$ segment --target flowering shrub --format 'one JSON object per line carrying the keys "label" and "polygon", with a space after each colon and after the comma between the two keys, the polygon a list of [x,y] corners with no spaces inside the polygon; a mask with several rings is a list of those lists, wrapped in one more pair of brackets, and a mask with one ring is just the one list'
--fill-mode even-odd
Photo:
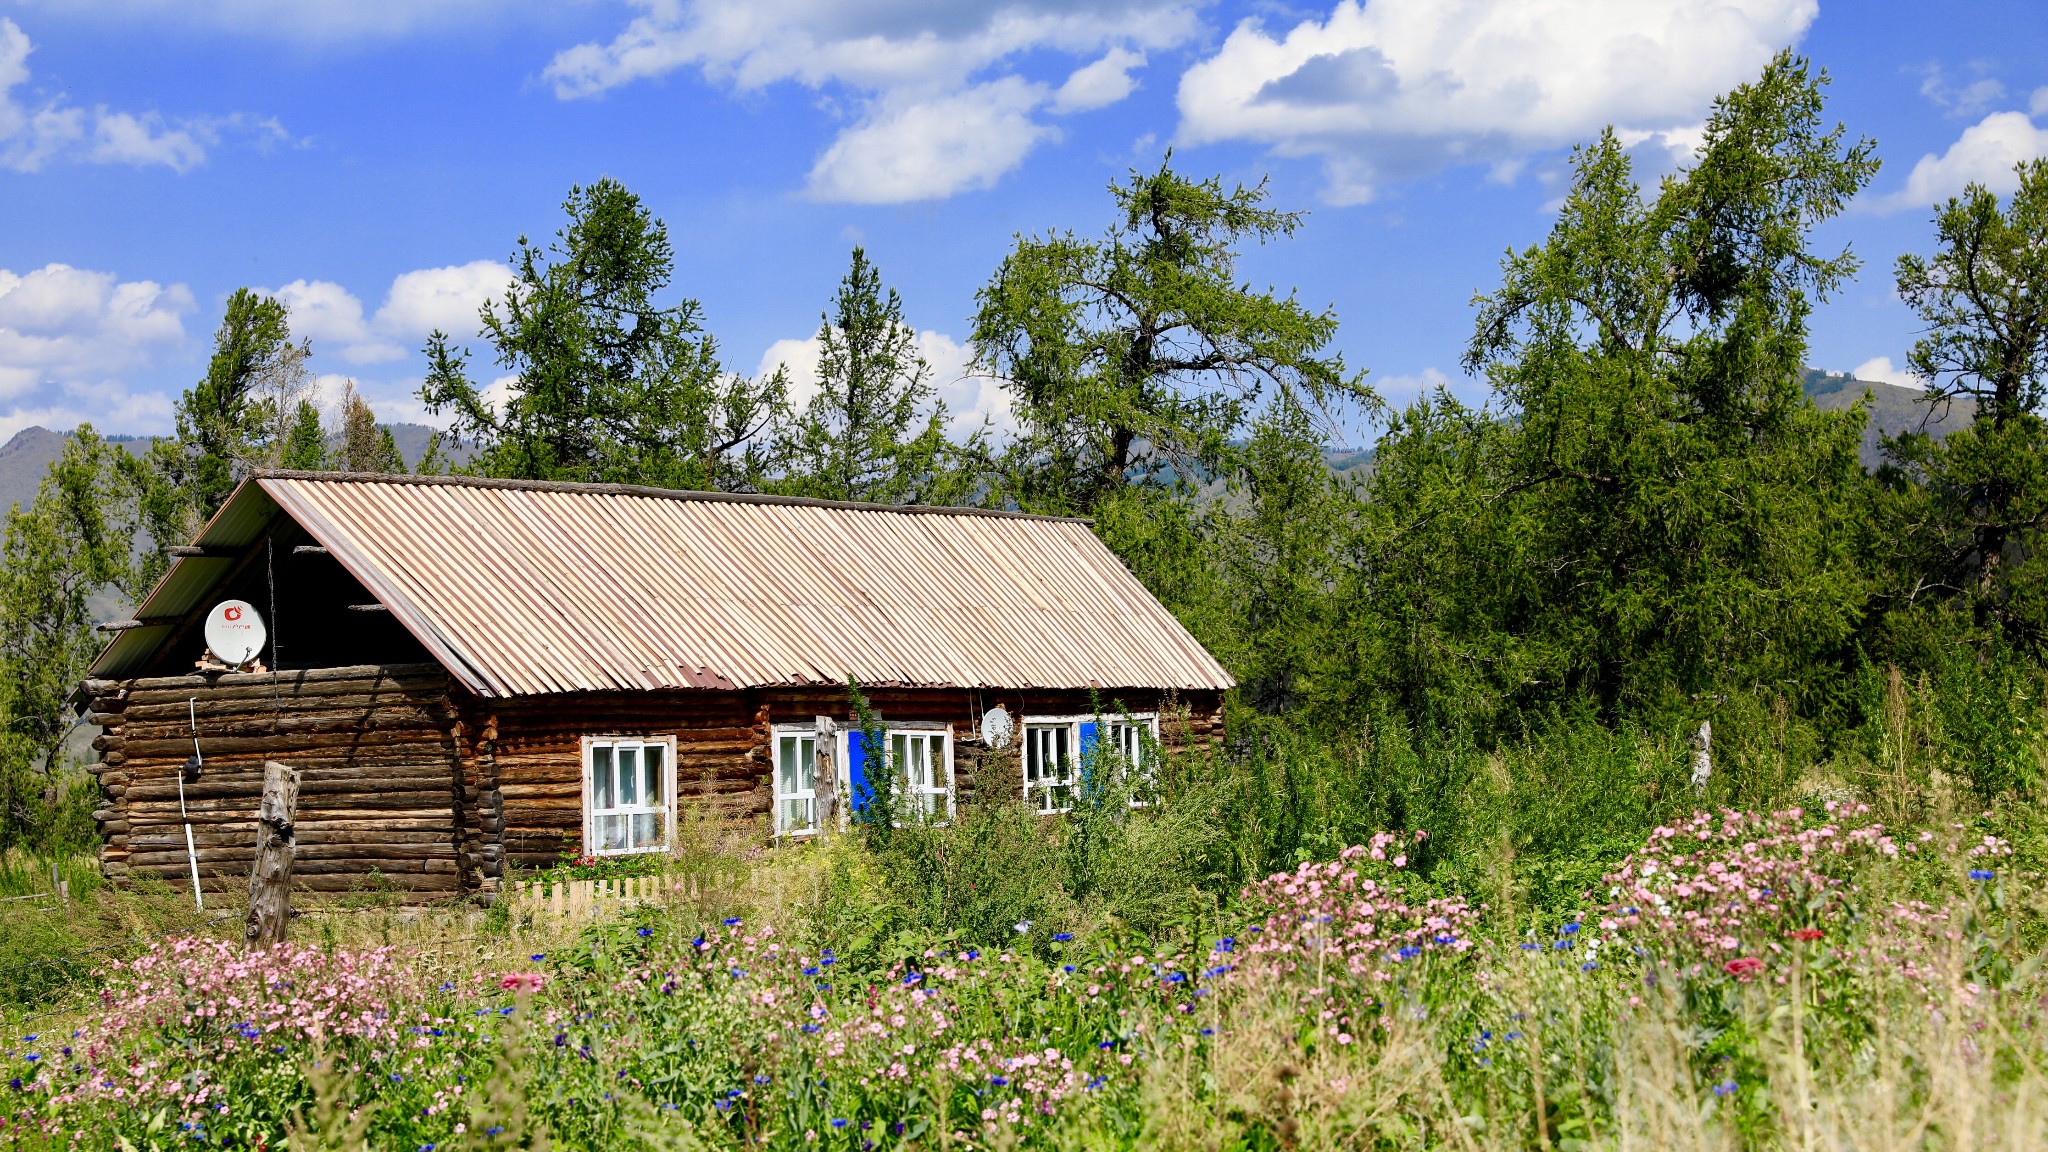
{"label": "flowering shrub", "polygon": [[[1849,911],[1847,899],[1850,872],[1861,861],[1897,856],[1901,850],[1882,825],[1867,820],[1867,806],[1829,802],[1821,820],[1798,808],[1766,815],[1726,809],[1717,817],[1702,811],[1684,824],[1655,828],[1644,848],[1629,857],[1609,879],[1614,897],[1600,923],[1603,930],[1624,932],[1654,944],[1681,945],[1680,952],[1718,958],[1779,947],[1783,939],[1818,940]],[[1757,970],[1744,963],[1724,970],[1746,979]]]}

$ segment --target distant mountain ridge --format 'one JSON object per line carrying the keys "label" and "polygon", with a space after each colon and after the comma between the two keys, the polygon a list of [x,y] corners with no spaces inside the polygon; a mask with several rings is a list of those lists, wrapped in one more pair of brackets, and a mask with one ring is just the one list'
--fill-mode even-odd
{"label": "distant mountain ridge", "polygon": [[1924,431],[1938,439],[1973,422],[1975,410],[1973,402],[1966,398],[1943,400],[1932,398],[1921,389],[1859,379],[1848,373],[1833,373],[1811,368],[1803,379],[1803,390],[1819,409],[1844,412],[1868,394],[1870,398],[1859,458],[1866,469],[1874,470],[1881,462],[1881,438],[1909,431]]}
{"label": "distant mountain ridge", "polygon": [[[0,510],[32,501],[50,465],[61,456],[70,435],[38,426],[30,426],[19,431],[0,448]],[[436,428],[415,423],[394,423],[381,426],[388,429],[408,469],[416,468]],[[154,438],[117,435],[107,435],[109,441],[119,443],[137,455],[145,450]],[[464,453],[446,452],[458,462]]]}

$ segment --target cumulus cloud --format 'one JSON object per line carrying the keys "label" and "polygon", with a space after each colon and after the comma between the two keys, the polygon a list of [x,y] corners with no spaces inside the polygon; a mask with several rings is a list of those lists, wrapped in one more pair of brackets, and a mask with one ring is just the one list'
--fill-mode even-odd
{"label": "cumulus cloud", "polygon": [[1246,141],[1267,145],[1279,155],[1322,158],[1334,201],[1364,202],[1384,183],[1457,164],[1498,164],[1586,139],[1610,123],[1639,136],[1686,135],[1716,95],[1755,74],[1776,51],[1798,40],[1818,12],[1814,0],[1343,0],[1323,20],[1308,19],[1277,35],[1255,19],[1240,23],[1213,55],[1185,72],[1178,92],[1182,143]]}
{"label": "cumulus cloud", "polygon": [[298,280],[268,292],[289,305],[294,335],[313,341],[316,354],[333,353],[352,365],[401,360],[431,332],[439,329],[460,342],[478,334],[481,304],[500,294],[514,276],[509,266],[485,260],[462,265],[417,270],[395,276],[382,305],[373,315],[367,314],[363,302],[346,288],[335,282]]}
{"label": "cumulus cloud", "polygon": [[1976,79],[1966,82],[1952,81],[1939,63],[1924,68],[1920,94],[1934,104],[1955,116],[1975,116],[2006,96],[2006,88],[1995,78],[1979,75]]}
{"label": "cumulus cloud", "polygon": [[2048,156],[2048,128],[2038,128],[2025,112],[2009,111],[1992,113],[1970,127],[1941,155],[1924,154],[1914,166],[1900,190],[1870,202],[1877,211],[1896,211],[1929,207],[1961,192],[1967,184],[1978,183],[2003,196],[2019,186],[2015,166],[2023,161]]}
{"label": "cumulus cloud", "polygon": [[[1007,393],[995,378],[973,373],[971,348],[943,333],[922,330],[916,334],[917,351],[930,367],[933,387],[948,409],[948,433],[959,438],[989,423],[999,437],[1016,431]],[[757,375],[765,375],[780,367],[786,371],[791,405],[801,409],[818,393],[820,349],[816,336],[807,338],[777,340],[764,352],[756,368]]]}
{"label": "cumulus cloud", "polygon": [[99,106],[89,111],[52,96],[39,105],[25,102],[16,89],[25,89],[32,75],[27,62],[33,46],[27,35],[11,20],[0,16],[0,165],[21,172],[35,172],[59,157],[84,162],[168,167],[181,174],[205,162],[208,150],[230,135],[244,136],[264,145],[286,137],[276,119],[257,119],[241,115],[187,118],[174,123],[157,113],[130,113]]}
{"label": "cumulus cloud", "polygon": [[1875,356],[1857,365],[1851,370],[1850,375],[1859,380],[1881,382],[1898,386],[1919,389],[1924,387],[1925,382],[1902,366],[1895,365],[1889,356]]}
{"label": "cumulus cloud", "polygon": [[[608,43],[585,43],[559,53],[543,73],[563,99],[597,96],[612,88],[688,68],[743,93],[786,82],[852,95],[853,121],[821,156],[810,176],[810,192],[820,198],[858,202],[897,202],[941,197],[986,186],[1020,164],[1033,147],[1055,134],[1034,117],[1043,112],[1076,112],[1113,103],[1132,91],[1131,70],[1144,64],[1141,50],[1183,44],[1200,31],[1191,0],[907,0],[887,5],[846,3],[842,0],[632,0],[643,13]],[[1023,57],[1048,55],[1097,59],[1076,71],[1058,88],[1015,72]],[[869,156],[875,150],[901,150],[903,156]]]}
{"label": "cumulus cloud", "polygon": [[182,285],[162,285],[152,281],[122,281],[114,275],[55,263],[22,274],[0,268],[0,438],[35,423],[63,429],[89,419],[104,429],[123,430],[140,426],[161,427],[170,412],[169,401],[159,395],[130,393],[122,379],[128,373],[157,364],[184,344],[183,318],[195,307],[191,293]]}

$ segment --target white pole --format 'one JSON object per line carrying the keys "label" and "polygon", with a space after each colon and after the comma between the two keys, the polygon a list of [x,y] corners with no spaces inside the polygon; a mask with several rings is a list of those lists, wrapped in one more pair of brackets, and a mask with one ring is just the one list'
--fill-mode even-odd
{"label": "white pole", "polygon": [[[203,912],[203,903],[193,834],[186,807],[184,789],[183,771],[182,766],[178,770],[178,784],[181,818],[185,820],[184,831],[187,844],[195,907]],[[194,759],[202,764],[196,722],[196,698],[188,698],[188,709],[194,748]]]}

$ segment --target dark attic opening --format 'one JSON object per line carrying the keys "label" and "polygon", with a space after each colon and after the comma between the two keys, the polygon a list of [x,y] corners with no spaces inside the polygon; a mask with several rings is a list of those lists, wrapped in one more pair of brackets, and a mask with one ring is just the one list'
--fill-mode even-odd
{"label": "dark attic opening", "polygon": [[136,675],[168,676],[192,674],[205,651],[204,624],[209,609],[225,600],[241,600],[255,606],[264,618],[270,638],[260,657],[265,665],[279,670],[427,663],[433,660],[427,650],[344,565],[280,509],[260,536],[249,545],[204,549],[202,554],[179,557],[179,564],[218,567],[214,582],[172,626]]}

